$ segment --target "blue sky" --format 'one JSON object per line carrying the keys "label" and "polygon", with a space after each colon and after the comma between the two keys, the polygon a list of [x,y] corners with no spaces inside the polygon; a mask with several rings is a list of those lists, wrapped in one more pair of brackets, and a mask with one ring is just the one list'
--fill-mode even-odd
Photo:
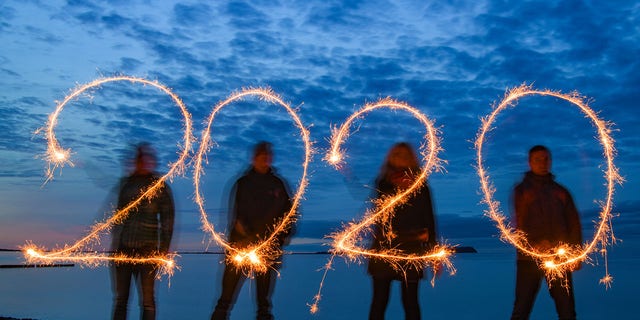
{"label": "blue sky", "polygon": [[[56,131],[63,147],[73,148],[75,167],[65,169],[43,187],[45,140],[33,132],[44,125],[48,114],[76,85],[103,76],[125,74],[159,81],[181,96],[194,119],[194,134],[198,138],[213,105],[241,87],[270,87],[297,108],[315,143],[316,153],[310,167],[310,182],[302,208],[300,237],[319,237],[331,228],[361,215],[373,181],[388,147],[401,139],[419,147],[424,130],[410,115],[381,110],[357,122],[358,129],[347,142],[348,169],[339,173],[321,160],[332,125],[338,125],[363,104],[388,96],[409,103],[433,119],[441,131],[445,171],[432,174],[430,181],[443,237],[493,236],[480,201],[473,144],[481,119],[509,88],[532,82],[535,88],[581,92],[604,120],[612,121],[618,154],[616,163],[627,182],[617,189],[616,202],[622,215],[614,221],[614,230],[637,217],[640,164],[637,103],[640,99],[639,28],[640,5],[631,1],[219,1],[113,1],[5,1],[0,6],[0,158],[4,164],[0,169],[0,247],[13,248],[29,240],[50,246],[73,242],[109,209],[111,189],[123,172],[123,160],[131,144],[144,140],[152,142],[160,153],[163,166],[175,160],[182,133],[181,115],[170,99],[154,88],[124,84],[107,84],[64,108]],[[572,105],[552,98],[530,97],[500,115],[486,147],[487,166],[497,188],[496,196],[507,212],[509,191],[526,169],[526,152],[533,144],[544,143],[553,150],[556,178],[573,192],[587,230],[598,201],[605,196],[602,153],[592,124]],[[268,139],[276,145],[275,167],[296,188],[303,155],[300,136],[285,111],[263,102],[250,100],[225,108],[212,129],[216,147],[210,152],[204,185],[211,221],[222,223],[228,181],[246,166],[250,146],[257,140]],[[179,215],[176,249],[202,248],[198,216],[192,197],[191,170],[184,175],[172,181]]]}

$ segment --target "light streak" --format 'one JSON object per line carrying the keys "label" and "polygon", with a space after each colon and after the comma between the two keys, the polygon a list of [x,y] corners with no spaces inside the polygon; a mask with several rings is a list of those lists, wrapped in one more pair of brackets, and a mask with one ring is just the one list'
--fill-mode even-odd
{"label": "light streak", "polygon": [[[200,146],[194,160],[194,174],[193,181],[195,189],[195,200],[200,210],[202,227],[220,247],[227,251],[227,261],[234,264],[249,274],[253,272],[266,272],[271,266],[271,258],[281,255],[282,251],[278,244],[278,235],[286,231],[288,227],[296,222],[296,212],[308,184],[307,175],[308,165],[310,161],[312,152],[312,146],[308,129],[303,124],[295,110],[279,96],[269,89],[263,88],[248,88],[232,94],[226,99],[215,105],[206,123],[206,127],[203,131]],[[207,213],[204,207],[204,200],[200,187],[200,177],[204,174],[203,163],[207,161],[206,155],[213,145],[211,138],[212,125],[217,114],[225,107],[234,102],[241,100],[249,96],[254,96],[264,101],[283,107],[288,113],[299,130],[304,144],[305,151],[304,160],[302,164],[303,172],[299,182],[299,186],[292,200],[292,206],[282,219],[273,226],[271,234],[264,240],[244,248],[235,247],[225,240],[224,234],[215,230],[215,226],[209,222]]]}
{"label": "light streak", "polygon": [[[502,101],[494,107],[492,112],[482,119],[482,124],[475,142],[475,146],[477,153],[477,172],[479,176],[483,195],[483,201],[488,207],[484,214],[494,221],[501,234],[501,239],[513,245],[522,252],[534,258],[544,269],[550,278],[563,277],[566,272],[573,269],[582,262],[590,262],[589,254],[599,250],[605,259],[605,277],[599,281],[608,287],[613,279],[608,271],[607,252],[606,247],[616,242],[611,225],[614,187],[616,183],[621,183],[623,180],[614,164],[615,147],[611,134],[611,124],[599,118],[596,112],[591,109],[585,99],[576,92],[565,94],[556,91],[546,90],[534,90],[531,85],[525,84],[507,91]],[[604,175],[607,193],[605,202],[601,202],[600,220],[596,227],[592,241],[579,246],[570,246],[564,245],[544,251],[538,250],[529,245],[526,238],[526,234],[508,225],[507,219],[500,211],[500,203],[492,198],[495,190],[484,167],[482,151],[486,133],[493,129],[493,124],[498,114],[509,107],[514,107],[520,98],[533,95],[550,96],[565,100],[579,108],[591,121],[597,130],[599,141],[603,149],[603,153],[607,166]]]}
{"label": "light streak", "polygon": [[[334,255],[341,255],[349,261],[358,261],[359,257],[379,258],[384,259],[400,270],[410,266],[421,267],[425,265],[431,265],[435,271],[445,266],[451,274],[455,274],[455,269],[449,259],[454,252],[453,248],[443,245],[436,246],[431,251],[424,254],[405,254],[393,249],[373,250],[359,247],[358,243],[362,240],[363,234],[370,230],[370,226],[376,222],[389,223],[393,215],[393,209],[407,201],[413,193],[417,192],[432,171],[441,169],[441,161],[437,156],[441,149],[438,131],[434,126],[433,122],[418,110],[405,103],[389,98],[385,98],[373,103],[365,104],[362,108],[354,113],[338,128],[332,128],[331,147],[324,159],[338,169],[343,165],[344,155],[341,145],[349,136],[349,129],[353,121],[374,110],[384,108],[406,111],[419,120],[426,130],[424,137],[425,142],[420,148],[420,153],[423,158],[424,163],[419,174],[411,186],[395,194],[377,199],[373,201],[374,208],[366,211],[364,217],[361,221],[348,224],[345,229],[330,236],[333,240],[332,245],[332,256],[324,267],[325,271],[318,291],[309,307],[311,313],[317,312],[322,290],[327,272],[331,267]],[[388,241],[394,237],[393,232],[387,232]],[[434,285],[436,271],[430,284]]]}
{"label": "light streak", "polygon": [[59,116],[66,104],[77,98],[88,90],[99,87],[106,83],[117,82],[128,82],[152,86],[167,94],[179,108],[183,117],[184,125],[183,145],[177,161],[170,165],[169,171],[145,190],[142,190],[139,197],[121,209],[114,212],[111,217],[94,225],[86,236],[71,245],[66,245],[61,249],[49,251],[39,248],[33,244],[27,244],[21,248],[28,262],[37,261],[47,263],[52,263],[60,261],[71,261],[89,265],[97,265],[104,262],[154,263],[160,265],[161,274],[171,274],[175,266],[174,259],[175,255],[146,257],[128,257],[124,255],[114,255],[92,254],[83,253],[82,249],[91,243],[98,243],[100,235],[109,231],[113,225],[120,223],[125,219],[131,210],[135,208],[143,201],[152,199],[158,191],[163,187],[166,180],[183,173],[185,161],[190,152],[192,140],[192,127],[191,116],[181,99],[168,88],[158,82],[136,77],[122,75],[118,76],[99,78],[89,83],[81,85],[74,90],[60,102],[56,106],[55,111],[49,116],[47,124],[44,128],[39,129],[36,134],[44,130],[47,142],[47,151],[44,157],[47,162],[46,179],[45,183],[53,179],[55,169],[61,169],[66,165],[73,166],[73,162],[70,160],[71,150],[62,148],[55,134],[55,129]]}

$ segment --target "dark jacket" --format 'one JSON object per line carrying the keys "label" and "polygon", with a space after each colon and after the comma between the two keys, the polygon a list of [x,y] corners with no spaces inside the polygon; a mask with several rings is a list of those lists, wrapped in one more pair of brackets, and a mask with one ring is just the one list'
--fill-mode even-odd
{"label": "dark jacket", "polygon": [[[437,235],[433,207],[429,188],[426,182],[402,205],[395,208],[391,223],[392,230],[397,236],[389,242],[383,234],[381,225],[378,221],[374,227],[372,243],[370,247],[373,251],[392,248],[400,250],[403,254],[422,254],[427,252],[436,245]],[[409,281],[423,278],[423,267],[412,267],[405,265],[402,270],[395,270],[393,265],[386,261],[378,258],[370,258],[368,265],[368,273],[375,277],[390,278],[401,280],[405,279]],[[378,198],[396,193],[397,191],[391,183],[383,179],[377,179]],[[428,242],[424,243],[416,237],[426,229],[428,233]]]}
{"label": "dark jacket", "polygon": [[[556,182],[551,174],[543,176],[536,175],[529,171],[525,175],[522,182],[514,188],[514,199],[516,228],[526,233],[529,244],[534,247],[544,246],[550,248],[556,247],[561,243],[573,245],[582,245],[582,235],[580,219],[571,195],[568,190]],[[532,258],[518,251],[518,260],[531,260]]]}
{"label": "dark jacket", "polygon": [[[174,220],[174,205],[172,193],[170,188],[166,183],[151,200],[142,200],[138,206],[130,211],[122,222],[113,227],[113,251],[134,255],[147,255],[155,253],[167,253],[172,239]],[[119,190],[118,199],[118,210],[122,209],[140,196],[142,192],[161,178],[156,174],[148,174],[142,175],[134,174],[122,179]]]}
{"label": "dark jacket", "polygon": [[[230,225],[231,231],[229,239],[231,243],[237,246],[247,246],[266,239],[276,224],[280,222],[291,209],[292,204],[288,190],[283,180],[271,171],[263,175],[251,168],[240,178],[235,183],[231,196],[233,200],[232,218]],[[280,245],[284,244],[293,231],[289,228],[279,236]]]}

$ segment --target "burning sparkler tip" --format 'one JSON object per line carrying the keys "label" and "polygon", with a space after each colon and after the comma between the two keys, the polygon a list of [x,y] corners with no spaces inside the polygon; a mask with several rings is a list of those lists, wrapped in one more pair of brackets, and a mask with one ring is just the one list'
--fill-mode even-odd
{"label": "burning sparkler tip", "polygon": [[339,155],[335,154],[334,154],[329,157],[329,162],[332,164],[338,164],[336,163],[340,162],[341,158]]}
{"label": "burning sparkler tip", "polygon": [[255,251],[251,251],[248,255],[249,261],[253,264],[257,265],[261,264],[261,261],[257,254],[256,255]]}
{"label": "burning sparkler tip", "polygon": [[54,153],[54,157],[56,159],[54,160],[63,161],[67,158],[67,156],[64,152],[58,151]]}

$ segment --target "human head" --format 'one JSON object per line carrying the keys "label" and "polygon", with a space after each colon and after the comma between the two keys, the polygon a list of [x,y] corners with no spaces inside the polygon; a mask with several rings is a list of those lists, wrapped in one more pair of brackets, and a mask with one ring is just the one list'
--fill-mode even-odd
{"label": "human head", "polygon": [[388,153],[385,161],[387,166],[394,168],[403,169],[407,169],[416,170],[419,166],[417,157],[411,145],[405,142],[400,142],[392,146]]}
{"label": "human head", "polygon": [[262,173],[266,173],[270,170],[273,158],[272,144],[265,141],[261,141],[254,146],[252,161],[252,165],[255,171]]}
{"label": "human head", "polygon": [[552,163],[550,150],[546,147],[542,145],[536,145],[529,150],[529,154],[528,161],[531,172],[537,175],[546,175],[550,173]]}
{"label": "human head", "polygon": [[156,153],[149,143],[144,142],[136,145],[135,158],[135,172],[141,174],[151,173],[155,171],[157,163]]}

